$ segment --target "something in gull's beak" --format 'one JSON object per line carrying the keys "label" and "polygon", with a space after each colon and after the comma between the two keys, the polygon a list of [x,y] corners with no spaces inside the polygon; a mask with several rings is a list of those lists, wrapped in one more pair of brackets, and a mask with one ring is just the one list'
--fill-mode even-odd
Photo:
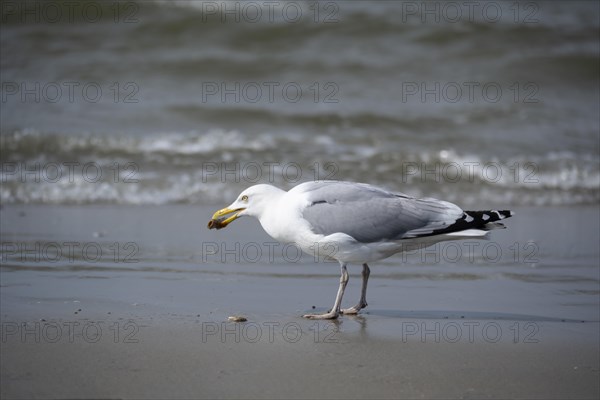
{"label": "something in gull's beak", "polygon": [[[220,229],[225,227],[234,220],[238,218],[239,213],[246,208],[242,208],[234,209],[224,208],[214,213],[211,219],[207,224],[208,229]],[[224,217],[232,213],[234,214],[228,217]]]}

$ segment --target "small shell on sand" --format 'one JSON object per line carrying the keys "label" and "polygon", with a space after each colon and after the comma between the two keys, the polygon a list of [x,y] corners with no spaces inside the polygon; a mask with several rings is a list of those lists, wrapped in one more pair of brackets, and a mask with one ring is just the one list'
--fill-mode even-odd
{"label": "small shell on sand", "polygon": [[248,319],[242,316],[229,316],[228,319],[231,322],[246,322],[247,320]]}

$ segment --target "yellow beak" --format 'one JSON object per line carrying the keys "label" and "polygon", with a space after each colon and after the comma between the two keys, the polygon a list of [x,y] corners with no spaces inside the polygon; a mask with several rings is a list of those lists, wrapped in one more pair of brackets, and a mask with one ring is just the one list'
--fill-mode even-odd
{"label": "yellow beak", "polygon": [[[230,223],[237,219],[240,212],[246,209],[244,208],[232,209],[224,208],[214,213],[211,219],[208,223],[208,228],[211,229],[215,228],[216,229],[220,229],[226,227]],[[228,215],[234,213],[231,216],[224,218],[223,217]]]}

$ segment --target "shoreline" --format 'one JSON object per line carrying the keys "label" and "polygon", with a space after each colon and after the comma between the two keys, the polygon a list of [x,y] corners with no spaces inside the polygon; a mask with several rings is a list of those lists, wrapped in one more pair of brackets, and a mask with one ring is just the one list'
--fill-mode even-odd
{"label": "shoreline", "polygon": [[[177,206],[137,207],[103,206],[98,207],[4,206],[0,211],[3,246],[0,289],[2,398],[282,398],[483,398],[595,398],[599,396],[600,347],[598,247],[593,244],[597,234],[598,209],[589,206],[573,209],[541,208],[516,209],[517,215],[507,221],[508,230],[494,231],[488,247],[503,249],[502,257],[484,257],[475,250],[457,259],[443,248],[373,263],[368,295],[369,307],[357,316],[342,316],[338,321],[311,321],[300,317],[308,311],[324,311],[331,305],[338,281],[338,265],[306,259],[291,262],[279,253],[270,261],[268,255],[235,258],[226,251],[252,243],[271,243],[256,221],[242,220],[217,233],[206,230],[205,220],[214,207]],[[6,243],[43,244],[74,241],[110,251],[113,244],[135,243],[137,263],[124,262],[124,253],[103,255],[100,259],[64,256],[55,262],[25,254],[25,261]],[[343,305],[354,303],[360,291],[359,266],[349,266],[351,277]],[[204,257],[203,244],[219,244],[222,253]],[[537,244],[536,262],[522,252],[528,242]],[[227,322],[231,315],[245,316],[246,323]],[[522,245],[517,259],[511,249],[515,242]]]}

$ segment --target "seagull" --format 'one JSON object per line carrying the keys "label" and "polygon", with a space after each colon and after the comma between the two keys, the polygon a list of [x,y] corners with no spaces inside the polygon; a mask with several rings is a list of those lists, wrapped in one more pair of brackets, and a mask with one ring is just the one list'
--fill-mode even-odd
{"label": "seagull", "polygon": [[[367,307],[366,294],[370,270],[368,263],[384,259],[400,252],[426,247],[442,241],[470,238],[484,238],[492,228],[505,228],[499,221],[514,215],[510,210],[464,211],[453,203],[432,198],[416,198],[400,193],[388,191],[368,184],[343,181],[313,181],[299,184],[288,191],[266,184],[254,185],[243,191],[231,205],[215,212],[208,224],[208,229],[222,229],[238,218],[248,216],[257,218],[267,234],[279,242],[294,244],[309,254],[331,258],[339,262],[341,270],[340,284],[333,307],[327,313],[302,315],[310,319],[336,319],[341,314],[352,315]],[[349,278],[347,263],[362,263],[362,286],[360,300],[353,308],[341,309],[342,300]]]}

